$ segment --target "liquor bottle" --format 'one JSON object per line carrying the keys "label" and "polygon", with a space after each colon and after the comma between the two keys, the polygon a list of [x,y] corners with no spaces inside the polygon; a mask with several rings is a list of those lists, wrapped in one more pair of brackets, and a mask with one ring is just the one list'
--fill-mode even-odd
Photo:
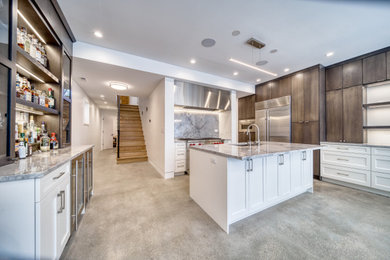
{"label": "liquor bottle", "polygon": [[46,95],[45,91],[42,91],[40,96],[39,97],[39,103],[41,106],[45,106],[46,100]]}
{"label": "liquor bottle", "polygon": [[25,142],[19,142],[18,150],[19,158],[22,159],[26,158],[26,149],[24,143]]}
{"label": "liquor bottle", "polygon": [[40,150],[43,152],[49,151],[50,149],[50,138],[48,136],[47,131],[45,126],[45,122],[42,122],[41,126],[41,130],[42,134],[40,140]]}
{"label": "liquor bottle", "polygon": [[31,39],[30,52],[30,56],[35,59],[36,59],[37,45],[38,40],[37,39],[34,34],[33,36],[32,34]]}
{"label": "liquor bottle", "polygon": [[51,132],[50,145],[50,149],[58,149],[58,142],[56,138],[54,131],[52,134]]}
{"label": "liquor bottle", "polygon": [[48,105],[50,109],[51,108],[54,109],[55,107],[55,101],[54,94],[52,88],[50,88],[48,89],[49,93],[48,97],[49,101]]}
{"label": "liquor bottle", "polygon": [[30,53],[31,39],[31,35],[29,35],[27,34],[25,39],[24,50],[28,53]]}

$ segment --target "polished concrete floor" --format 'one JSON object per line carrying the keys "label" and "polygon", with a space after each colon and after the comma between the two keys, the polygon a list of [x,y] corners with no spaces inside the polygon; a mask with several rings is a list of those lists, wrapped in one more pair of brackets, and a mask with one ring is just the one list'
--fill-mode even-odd
{"label": "polished concrete floor", "polygon": [[315,181],[314,194],[306,193],[288,201],[232,225],[230,235],[225,234],[213,221],[189,196],[189,176],[177,177],[171,180],[164,180],[147,162],[116,165],[113,152],[105,151],[97,154],[95,166],[95,194],[89,205],[78,230],[68,244],[63,254],[62,259],[293,259],[390,259],[390,198],[322,182]]}

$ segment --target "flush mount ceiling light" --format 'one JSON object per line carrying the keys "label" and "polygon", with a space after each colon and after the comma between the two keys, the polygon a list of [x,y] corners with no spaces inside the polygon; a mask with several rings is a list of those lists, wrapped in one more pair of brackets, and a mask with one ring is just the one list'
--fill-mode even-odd
{"label": "flush mount ceiling light", "polygon": [[261,69],[257,67],[246,63],[232,58],[230,58],[229,61],[236,63],[249,68],[265,73],[273,76],[277,76],[277,74],[275,73],[273,73],[263,69]]}
{"label": "flush mount ceiling light", "polygon": [[205,38],[207,39],[202,40],[201,44],[203,45],[201,46],[207,47],[211,47],[215,45],[216,43],[216,41],[215,40],[210,38]]}
{"label": "flush mount ceiling light", "polygon": [[266,60],[261,60],[257,62],[256,63],[257,66],[262,66],[268,63],[268,61]]}
{"label": "flush mount ceiling light", "polygon": [[279,50],[275,49],[273,49],[269,52],[273,54],[277,52]]}
{"label": "flush mount ceiling light", "polygon": [[25,72],[36,79],[42,83],[45,83],[44,80],[43,80],[28,70],[18,64],[16,64],[16,67]]}
{"label": "flush mount ceiling light", "polygon": [[95,31],[94,34],[96,37],[101,38],[103,37],[103,34],[99,31]]}
{"label": "flush mount ceiling light", "polygon": [[285,67],[284,72],[287,72],[291,70],[289,68],[286,68]]}
{"label": "flush mount ceiling light", "polygon": [[110,82],[110,87],[116,90],[127,90],[129,87],[129,85],[125,83],[119,82]]}
{"label": "flush mount ceiling light", "polygon": [[42,37],[31,24],[19,10],[17,10],[18,15],[21,17],[32,30],[41,41],[45,44],[47,44],[43,38]]}
{"label": "flush mount ceiling light", "polygon": [[191,59],[190,62],[191,64],[195,64],[196,62],[196,60],[195,59]]}
{"label": "flush mount ceiling light", "polygon": [[330,57],[334,55],[334,52],[329,52],[325,55],[328,57]]}

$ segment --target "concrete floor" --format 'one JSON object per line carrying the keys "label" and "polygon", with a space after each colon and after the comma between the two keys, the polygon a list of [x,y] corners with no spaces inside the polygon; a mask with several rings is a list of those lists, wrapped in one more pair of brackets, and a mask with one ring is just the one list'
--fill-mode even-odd
{"label": "concrete floor", "polygon": [[232,225],[230,236],[223,232],[212,219],[197,206],[189,197],[189,176],[183,176],[170,180],[163,180],[152,166],[145,162],[140,163],[116,165],[113,151],[105,151],[97,154],[95,169],[95,194],[82,221],[79,229],[69,242],[63,254],[62,259],[288,259],[390,259],[390,199],[365,192],[317,181],[315,183],[314,194],[304,194]]}

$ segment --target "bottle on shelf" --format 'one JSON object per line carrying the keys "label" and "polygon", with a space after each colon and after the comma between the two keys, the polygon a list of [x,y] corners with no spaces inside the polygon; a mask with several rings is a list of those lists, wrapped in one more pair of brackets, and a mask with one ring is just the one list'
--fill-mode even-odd
{"label": "bottle on shelf", "polygon": [[58,149],[58,142],[56,138],[54,131],[52,134],[51,132],[50,145],[50,149]]}
{"label": "bottle on shelf", "polygon": [[18,152],[19,158],[22,159],[26,158],[26,149],[24,143],[25,142],[20,142],[19,140]]}
{"label": "bottle on shelf", "polygon": [[50,89],[49,87],[48,92],[49,93],[48,96],[49,101],[48,103],[48,107],[54,109],[55,107],[55,102],[54,93],[51,87]]}
{"label": "bottle on shelf", "polygon": [[31,35],[27,34],[25,39],[24,46],[24,50],[28,53],[30,53],[31,37]]}
{"label": "bottle on shelf", "polygon": [[41,127],[41,132],[42,132],[40,140],[40,150],[43,152],[49,151],[50,149],[50,138],[48,137],[47,130],[45,126],[45,122],[42,122]]}

